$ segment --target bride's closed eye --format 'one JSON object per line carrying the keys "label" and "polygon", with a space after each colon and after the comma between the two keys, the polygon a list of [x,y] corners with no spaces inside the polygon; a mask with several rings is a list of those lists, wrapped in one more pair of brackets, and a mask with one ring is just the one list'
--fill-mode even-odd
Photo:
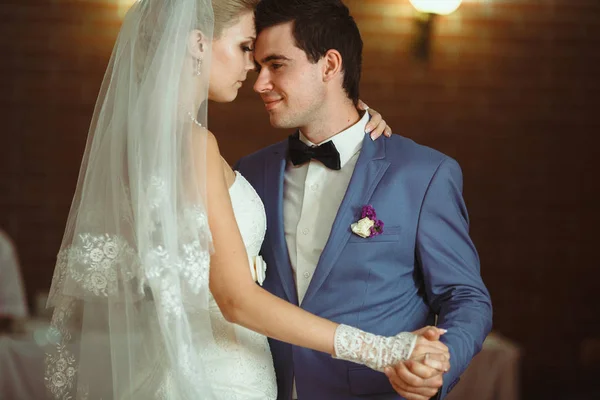
{"label": "bride's closed eye", "polygon": [[250,53],[254,52],[254,40],[244,40],[244,41],[240,43],[241,50],[246,53]]}

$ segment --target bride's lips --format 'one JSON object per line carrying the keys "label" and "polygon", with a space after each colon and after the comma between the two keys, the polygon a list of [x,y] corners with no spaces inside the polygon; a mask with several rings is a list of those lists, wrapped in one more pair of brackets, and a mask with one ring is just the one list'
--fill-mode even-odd
{"label": "bride's lips", "polygon": [[282,102],[282,98],[278,100],[264,101],[265,107],[267,110],[268,111],[272,110],[273,109],[281,102]]}

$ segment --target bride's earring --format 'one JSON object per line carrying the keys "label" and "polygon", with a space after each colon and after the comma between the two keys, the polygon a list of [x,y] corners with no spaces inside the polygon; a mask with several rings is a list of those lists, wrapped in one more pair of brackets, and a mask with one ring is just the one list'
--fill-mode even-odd
{"label": "bride's earring", "polygon": [[202,66],[203,64],[202,59],[196,59],[196,70],[195,75],[197,76],[201,76],[202,74]]}

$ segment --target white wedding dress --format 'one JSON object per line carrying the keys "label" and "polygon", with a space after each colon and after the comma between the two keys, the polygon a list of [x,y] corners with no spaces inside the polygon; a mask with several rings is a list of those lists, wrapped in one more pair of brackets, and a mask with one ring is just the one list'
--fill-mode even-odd
{"label": "white wedding dress", "polygon": [[[204,349],[200,356],[208,368],[208,373],[217,396],[219,400],[275,400],[277,396],[277,388],[273,364],[268,342],[265,336],[226,321],[215,301],[211,295],[209,311],[215,338],[215,345],[208,349]],[[236,180],[229,190],[235,215],[249,258],[254,259],[259,253],[266,233],[266,216],[264,206],[259,196],[247,180],[236,171]]]}
{"label": "white wedding dress", "polygon": [[[199,308],[193,303],[186,302],[185,306],[189,314],[189,322],[197,360],[202,363],[203,379],[207,379],[212,393],[207,393],[206,400],[277,400],[277,390],[275,372],[268,342],[265,336],[226,321],[214,298],[210,294],[208,310]],[[118,400],[144,399],[165,400],[179,400],[181,396],[175,379],[157,326],[159,322],[156,313],[150,313],[146,322],[149,328],[144,334],[148,346],[137,361],[134,373]],[[48,355],[46,377],[46,384],[55,399],[67,399],[77,389],[77,398],[86,398],[90,383],[83,380],[78,388],[74,388],[76,372],[75,357],[79,344],[69,345],[72,336],[68,325],[75,302],[71,299],[61,306],[53,323],[54,331],[60,339]],[[242,175],[236,172],[236,179],[229,190],[236,220],[252,266],[261,248],[266,232],[266,216],[264,206],[256,191]],[[91,332],[86,337],[86,349],[91,350],[105,348],[107,336]],[[105,380],[103,376],[91,377],[97,393],[103,393],[102,398],[112,398],[112,386],[102,384]],[[92,256],[97,253],[103,258],[105,254],[99,249],[90,246],[68,250],[75,255],[80,253]],[[115,335],[109,340],[114,341],[115,348],[127,348],[122,344],[131,341],[131,337]],[[214,340],[206,342],[207,312]],[[59,274],[66,274],[67,266],[59,263],[57,269]],[[106,249],[102,235],[95,246]],[[200,268],[201,263],[192,262]],[[198,388],[205,386],[200,382]],[[99,359],[96,364],[102,365]],[[98,387],[106,387],[98,391]]]}
{"label": "white wedding dress", "polygon": [[[207,346],[202,341],[202,333],[206,328],[203,318],[199,318],[194,322],[193,313],[190,317],[190,327],[197,342],[195,346],[198,352],[198,358],[205,367],[205,372],[213,390],[210,400],[277,400],[277,389],[275,372],[268,342],[265,336],[226,321],[215,300],[211,294],[209,301],[209,314],[215,342]],[[229,190],[236,220],[250,260],[254,260],[260,251],[266,232],[266,216],[264,206],[260,198],[252,186],[240,173],[236,171],[236,178]],[[172,379],[167,375],[157,379],[161,384],[158,390],[145,387],[151,393],[148,397],[164,400],[176,400],[180,397]],[[163,354],[156,356],[157,363],[153,371],[165,371],[166,367],[162,364]],[[145,370],[142,381],[148,382],[148,377],[156,376],[154,372]],[[141,396],[139,390],[146,384],[136,384],[137,397]]]}

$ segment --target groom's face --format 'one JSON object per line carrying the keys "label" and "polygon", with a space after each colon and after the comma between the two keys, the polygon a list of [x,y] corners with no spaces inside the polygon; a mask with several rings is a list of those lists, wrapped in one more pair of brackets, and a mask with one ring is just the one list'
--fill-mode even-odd
{"label": "groom's face", "polygon": [[302,128],[311,122],[321,107],[325,92],[325,88],[322,76],[324,68],[322,60],[316,63],[310,62],[305,52],[296,46],[296,42],[293,35],[293,22],[267,28],[262,31],[258,37],[255,46],[255,60],[259,71],[259,75],[254,90],[261,95],[273,126],[279,128]]}

